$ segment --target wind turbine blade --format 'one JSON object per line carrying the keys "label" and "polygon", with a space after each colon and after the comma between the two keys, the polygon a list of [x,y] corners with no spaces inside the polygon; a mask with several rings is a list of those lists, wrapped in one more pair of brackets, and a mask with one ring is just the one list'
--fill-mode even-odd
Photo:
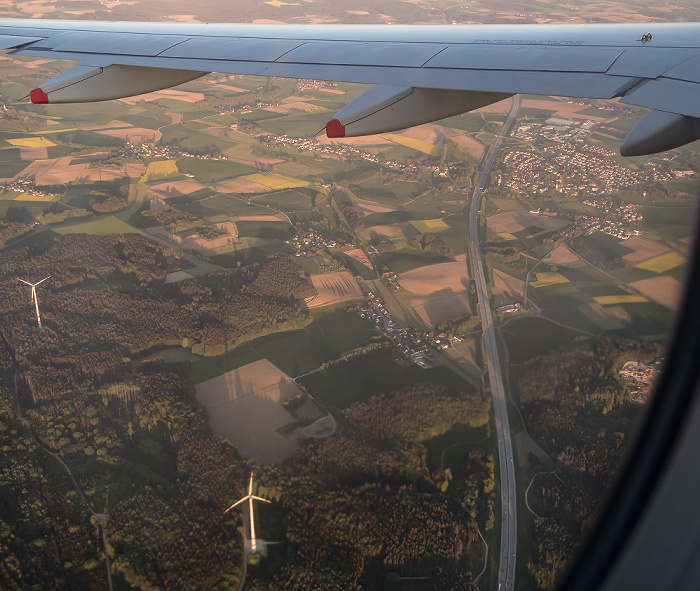
{"label": "wind turbine blade", "polygon": [[29,282],[19,278],[16,279],[18,280],[32,287],[34,285]]}
{"label": "wind turbine blade", "polygon": [[225,513],[227,512],[241,503],[250,498],[247,496],[238,501],[232,505],[227,509],[223,512]]}
{"label": "wind turbine blade", "polygon": [[259,497],[252,495],[249,497],[255,500],[261,501],[272,504],[272,501]]}
{"label": "wind turbine blade", "polygon": [[249,490],[248,494],[249,496],[252,495],[253,482],[253,478],[254,472],[251,472],[250,480],[249,485]]}
{"label": "wind turbine blade", "polygon": [[51,277],[52,276],[48,276],[43,279],[35,284],[34,285],[35,287],[40,284],[42,283]]}

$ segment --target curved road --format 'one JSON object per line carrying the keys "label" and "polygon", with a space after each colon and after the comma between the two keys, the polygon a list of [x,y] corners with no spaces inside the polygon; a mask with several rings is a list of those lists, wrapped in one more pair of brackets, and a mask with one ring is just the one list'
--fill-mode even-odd
{"label": "curved road", "polygon": [[498,576],[498,591],[513,591],[515,586],[517,527],[516,486],[512,447],[504,385],[487,289],[487,283],[481,255],[479,235],[482,192],[489,181],[489,176],[505,140],[512,128],[520,103],[520,96],[515,94],[511,111],[495,143],[488,156],[473,193],[469,214],[469,229],[470,251],[482,323],[488,373],[494,408],[500,472],[501,494],[501,541]]}

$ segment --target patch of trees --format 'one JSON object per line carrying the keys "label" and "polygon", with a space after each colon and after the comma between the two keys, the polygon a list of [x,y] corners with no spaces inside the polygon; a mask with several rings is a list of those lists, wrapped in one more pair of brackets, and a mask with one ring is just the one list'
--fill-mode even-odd
{"label": "patch of trees", "polygon": [[303,299],[317,294],[316,290],[306,279],[304,273],[291,257],[285,255],[281,255],[268,260],[260,269],[254,281],[244,288],[246,292],[277,298],[288,298]]}
{"label": "patch of trees", "polygon": [[356,208],[351,203],[339,202],[338,205],[340,211],[354,231],[357,232],[365,228],[362,220],[363,214]]}
{"label": "patch of trees", "polygon": [[450,336],[463,333],[474,330],[475,326],[480,322],[479,318],[468,313],[466,313],[447,320],[436,326],[437,331],[441,333],[443,332]]}
{"label": "patch of trees", "polygon": [[512,263],[520,259],[520,252],[516,247],[508,245],[508,243],[502,240],[496,240],[493,239],[483,242],[483,250],[486,255],[494,259],[503,263]]}
{"label": "patch of trees", "polygon": [[124,197],[115,195],[111,195],[98,202],[93,203],[90,208],[97,213],[110,213],[118,211],[125,208],[128,203]]}
{"label": "patch of trees", "polygon": [[528,432],[557,462],[564,482],[553,481],[551,486],[541,486],[535,507],[541,518],[536,520],[533,558],[529,565],[529,572],[541,589],[554,589],[561,573],[565,570],[574,549],[592,523],[602,497],[621,466],[638,406],[630,401],[629,388],[616,373],[626,360],[649,362],[659,354],[659,345],[610,337],[593,338],[580,338],[570,346],[537,357],[515,370],[517,398]]}
{"label": "patch of trees", "polygon": [[49,248],[27,247],[9,252],[0,253],[0,290],[17,283],[15,277],[20,276],[29,280],[33,277],[42,278],[51,274],[52,280],[44,286],[51,290],[57,288],[62,289],[83,284],[87,281],[98,279],[107,279],[112,276],[132,274],[141,282],[163,281],[167,271],[172,269],[177,256],[174,251],[140,235],[134,234],[95,236],[83,234],[69,234],[64,236],[56,236]]}
{"label": "patch of trees", "polygon": [[[343,413],[342,430],[326,440],[302,444],[293,459],[290,474],[311,476],[324,486],[292,486],[280,490],[287,523],[287,539],[292,544],[286,563],[269,588],[280,590],[343,588],[348,589],[383,589],[403,577],[429,577],[432,588],[470,589],[473,548],[475,563],[483,557],[483,549],[474,523],[455,500],[438,492],[447,490],[445,470],[430,475],[425,466],[426,449],[421,442],[443,433],[456,424],[483,425],[488,419],[488,405],[483,401],[454,392],[433,383],[424,383],[353,404]],[[471,467],[475,483],[485,475],[488,482],[475,484],[486,498],[493,490],[493,460],[475,456]],[[456,490],[461,499],[467,485],[461,485]],[[475,508],[474,515],[481,514],[480,508]]]}
{"label": "patch of trees", "polygon": [[449,257],[454,257],[454,250],[440,239],[432,234],[419,234],[413,238],[409,244],[410,247],[420,250],[429,250],[443,255]]}
{"label": "patch of trees", "polygon": [[283,502],[288,521],[287,536],[294,549],[290,559],[270,587],[277,591],[340,588],[345,590],[384,589],[387,581],[395,580],[391,573],[400,576],[429,576],[437,588],[470,589],[471,575],[462,559],[470,543],[467,531],[459,517],[459,505],[450,498],[418,495],[408,487],[393,491],[377,483],[345,489],[338,489],[318,497],[290,495]]}
{"label": "patch of trees", "polygon": [[74,209],[66,209],[60,212],[48,212],[40,214],[37,218],[37,221],[42,225],[50,225],[64,222],[69,220],[83,218],[92,215],[91,211],[81,208],[76,208]]}
{"label": "patch of trees", "polygon": [[425,447],[419,442],[444,433],[457,423],[480,427],[488,420],[488,405],[480,399],[462,394],[452,394],[443,386],[427,382],[386,395],[373,396],[367,402],[356,402],[342,413],[349,427],[336,436],[319,442],[305,442],[299,449],[294,459],[295,465],[318,472],[355,473],[379,475],[399,475],[415,479],[426,474],[425,461]]}
{"label": "patch of trees", "polygon": [[[232,445],[207,433],[205,412],[194,402],[186,367],[155,360],[136,367],[128,358],[181,337],[183,329],[192,330],[193,345],[219,343],[276,327],[283,319],[304,319],[292,299],[304,278],[291,257],[275,257],[263,263],[166,286],[152,279],[164,275],[168,251],[140,236],[92,237],[76,235],[59,237],[45,251],[25,249],[0,254],[0,293],[6,306],[0,319],[0,369],[19,368],[20,404],[42,446],[61,456],[72,470],[85,498],[98,511],[108,510],[106,541],[113,568],[131,584],[145,588],[235,588],[244,554],[239,531],[242,513],[222,514],[223,509],[243,495],[252,464],[238,458]],[[402,576],[427,576],[436,588],[469,589],[473,567],[483,555],[475,524],[466,520],[461,504],[442,493],[452,486],[445,472],[430,474],[425,465],[426,450],[422,441],[449,430],[454,424],[484,425],[489,406],[481,400],[427,382],[348,407],[341,432],[323,442],[302,444],[291,466],[268,467],[260,473],[261,495],[275,498],[289,546],[286,563],[269,581],[272,589],[381,588]],[[97,588],[104,583],[102,540],[82,498],[55,460],[42,452],[17,424],[11,390],[0,380],[0,586],[7,588],[55,588],[55,576],[72,588]],[[56,282],[47,283],[41,299],[47,323],[55,332],[37,331],[25,313],[29,296],[14,276],[28,267],[40,278],[54,270]],[[117,268],[140,277],[149,288],[127,291],[84,289],[86,278],[112,275]],[[475,458],[473,469],[488,480],[489,461]]]}
{"label": "patch of trees", "polygon": [[573,251],[585,259],[591,262],[596,266],[607,271],[619,268],[623,265],[622,259],[611,250],[603,251],[597,248],[588,240],[584,237],[579,236],[571,240],[569,244]]}
{"label": "patch of trees", "polygon": [[13,222],[0,222],[0,247],[5,246],[5,244],[30,232],[31,230],[25,223]]}
{"label": "patch of trees", "polygon": [[104,583],[104,569],[101,565],[99,530],[90,522],[85,506],[73,490],[65,473],[58,470],[14,417],[14,406],[12,402],[11,383],[0,385],[0,519],[0,589],[15,589],[100,588]]}

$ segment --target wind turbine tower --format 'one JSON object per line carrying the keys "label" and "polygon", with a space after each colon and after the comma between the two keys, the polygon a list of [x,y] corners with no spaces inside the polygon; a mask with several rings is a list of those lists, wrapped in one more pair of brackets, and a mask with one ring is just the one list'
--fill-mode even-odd
{"label": "wind turbine tower", "polygon": [[43,328],[42,327],[37,296],[36,291],[36,287],[51,277],[49,276],[34,284],[19,278],[16,278],[23,283],[24,283],[32,288],[31,293],[31,301],[35,304],[36,314],[39,329]]}
{"label": "wind turbine tower", "polygon": [[253,472],[251,472],[248,495],[244,497],[229,507],[224,513],[225,513],[247,500],[249,501],[250,531],[251,553],[256,553],[257,547],[255,529],[254,521],[253,500],[269,503],[273,503],[271,501],[252,495],[253,485]]}

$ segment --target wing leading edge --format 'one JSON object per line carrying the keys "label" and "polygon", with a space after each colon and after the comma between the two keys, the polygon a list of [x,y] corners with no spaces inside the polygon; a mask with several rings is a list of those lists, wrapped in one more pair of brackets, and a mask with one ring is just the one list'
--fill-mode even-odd
{"label": "wing leading edge", "polygon": [[447,26],[402,26],[216,25],[160,23],[102,23],[11,19],[0,21],[0,48],[22,55],[76,60],[82,63],[35,89],[31,99],[40,103],[97,101],[131,96],[176,85],[210,72],[345,81],[380,85],[341,111],[330,125],[329,135],[358,135],[406,127],[476,108],[516,93],[619,99],[624,103],[646,107],[653,110],[629,136],[622,149],[624,155],[635,155],[673,148],[700,137],[700,24],[551,25]]}

